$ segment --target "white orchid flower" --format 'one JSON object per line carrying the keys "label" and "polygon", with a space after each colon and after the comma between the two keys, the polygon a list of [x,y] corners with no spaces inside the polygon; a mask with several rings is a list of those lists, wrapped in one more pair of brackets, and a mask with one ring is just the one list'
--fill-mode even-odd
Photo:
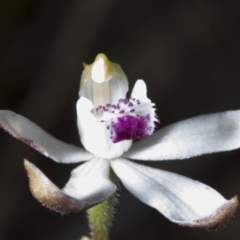
{"label": "white orchid flower", "polygon": [[92,65],[85,65],[85,69],[82,75],[80,91],[80,97],[77,103],[78,129],[84,149],[70,145],[54,138],[29,120],[11,111],[0,111],[0,126],[14,137],[29,145],[44,155],[60,163],[70,163],[85,162],[72,171],[70,179],[62,191],[50,181],[36,166],[25,160],[25,164],[30,180],[30,187],[33,194],[42,204],[56,211],[65,212],[85,210],[107,199],[115,192],[117,187],[109,178],[109,170],[112,169],[125,187],[136,197],[141,201],[157,210],[171,221],[183,226],[202,228],[214,228],[223,224],[231,218],[238,205],[237,196],[228,201],[216,191],[208,186],[199,182],[177,174],[134,163],[134,160],[154,161],[184,159],[204,154],[232,150],[240,147],[240,111],[230,111],[214,114],[199,116],[170,125],[154,132],[157,120],[153,103],[146,97],[147,90],[145,82],[141,79],[136,82],[129,99],[125,98],[128,88],[127,78],[119,65],[110,62],[104,54],[99,54]]}

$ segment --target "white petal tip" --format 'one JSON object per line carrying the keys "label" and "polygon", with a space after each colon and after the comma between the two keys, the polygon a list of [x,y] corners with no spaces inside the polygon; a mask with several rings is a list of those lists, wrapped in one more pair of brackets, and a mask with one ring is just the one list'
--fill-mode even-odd
{"label": "white petal tip", "polygon": [[191,222],[186,223],[180,222],[175,222],[180,225],[188,227],[206,229],[211,230],[216,229],[225,225],[230,222],[234,215],[237,209],[239,203],[238,202],[238,197],[236,196],[223,205],[219,208],[211,215],[207,217],[200,219],[198,219],[190,223]]}

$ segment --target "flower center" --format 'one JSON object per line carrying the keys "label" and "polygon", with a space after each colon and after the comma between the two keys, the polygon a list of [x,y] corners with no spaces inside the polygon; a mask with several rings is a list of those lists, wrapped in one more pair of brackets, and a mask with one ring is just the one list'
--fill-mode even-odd
{"label": "flower center", "polygon": [[102,158],[115,158],[120,156],[130,148],[133,140],[142,139],[152,134],[155,129],[155,122],[158,122],[155,113],[154,104],[147,97],[147,88],[144,80],[137,80],[134,86],[131,94],[131,98],[127,99],[125,97],[128,90],[128,83],[126,75],[118,64],[110,62],[104,54],[99,54],[91,65],[84,65],[85,68],[82,74],[79,94],[80,98],[77,104],[78,118],[78,127],[82,143],[87,150]]}
{"label": "flower center", "polygon": [[98,106],[95,110],[95,116],[101,124],[103,124],[109,133],[110,138],[114,144],[115,143],[125,140],[135,140],[144,138],[152,134],[156,127],[154,123],[158,121],[155,115],[155,111],[152,107],[153,104],[149,101],[150,102],[142,102],[138,99],[130,97],[129,99],[120,99],[117,104],[107,104],[103,106],[102,105]]}

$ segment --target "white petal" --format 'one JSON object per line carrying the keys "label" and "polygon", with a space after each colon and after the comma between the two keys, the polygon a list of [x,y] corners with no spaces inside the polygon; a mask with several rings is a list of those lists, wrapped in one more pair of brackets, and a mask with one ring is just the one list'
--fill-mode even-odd
{"label": "white petal", "polygon": [[[139,79],[140,80],[137,80],[133,88],[131,95],[132,98],[135,98],[141,100],[147,100],[147,89],[146,84],[143,80]],[[148,101],[150,101],[149,98]]]}
{"label": "white petal", "polygon": [[52,210],[59,212],[65,213],[70,212],[75,212],[89,208],[106,199],[112,195],[116,191],[116,186],[108,179],[109,173],[109,163],[107,160],[99,159],[94,159],[89,161],[74,169],[71,176],[69,181],[64,188],[61,190],[55,185],[34,165],[26,160],[24,162],[25,167],[27,171],[29,179],[31,192],[35,198],[45,206]]}
{"label": "white petal", "polygon": [[114,171],[121,180],[124,186],[137,198],[148,205],[156,209],[171,221],[179,224],[185,226],[203,228],[214,228],[223,224],[231,218],[235,211],[238,205],[237,198],[228,201],[221,196],[218,192],[204,184],[176,174],[165,171],[159,170],[133,163],[127,160],[121,159],[115,159],[117,160],[112,160],[111,165]]}
{"label": "white petal", "polygon": [[30,190],[35,198],[46,207],[57,212],[65,213],[72,212],[78,212],[78,211],[87,209],[93,206],[95,204],[89,204],[87,203],[72,197],[66,194],[62,191],[47,178],[35,165],[25,160],[24,163],[25,168],[27,172],[29,179]]}
{"label": "white petal", "polygon": [[90,159],[94,156],[85,150],[63,142],[55,138],[47,133],[39,127],[34,123],[22,116],[10,111],[4,110],[0,110],[0,127],[2,128],[11,135],[15,138],[22,141],[41,153],[57,162],[64,163],[74,163]]}
{"label": "white petal", "polygon": [[100,202],[106,199],[112,195],[116,191],[116,187],[109,179],[109,160],[101,159],[92,159],[83,164],[72,171],[70,180],[63,189],[63,192],[71,196],[84,202],[92,204]]}
{"label": "white petal", "polygon": [[78,127],[81,140],[82,143],[86,149],[94,154],[95,156],[109,159],[121,156],[121,155],[131,147],[132,141],[127,140],[116,143],[113,143],[110,137],[110,132],[107,128],[107,125],[95,116],[92,112],[94,107],[91,101],[81,96],[77,103]]}
{"label": "white petal", "polygon": [[233,150],[240,147],[240,111],[228,111],[219,113],[199,116],[176,123],[163,128],[155,132],[153,135],[146,139],[134,143],[131,149],[123,155],[125,157],[138,160],[161,160],[182,159],[200,155],[209,153]]}

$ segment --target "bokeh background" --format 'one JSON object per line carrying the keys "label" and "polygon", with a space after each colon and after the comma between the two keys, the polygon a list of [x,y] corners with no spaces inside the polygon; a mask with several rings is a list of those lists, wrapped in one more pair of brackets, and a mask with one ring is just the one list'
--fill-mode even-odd
{"label": "bokeh background", "polygon": [[[25,116],[59,139],[76,145],[80,144],[76,124],[75,104],[78,98],[79,77],[83,69],[82,62],[91,63],[99,52],[106,53],[110,60],[121,64],[129,79],[131,88],[136,79],[142,78],[147,81],[149,97],[156,103],[162,126],[201,114],[240,109],[240,18],[238,1],[206,0],[199,1],[195,0],[179,1],[150,0],[146,1],[127,0],[1,0],[0,5],[0,109],[9,109]],[[3,131],[0,132],[0,240],[76,240],[89,233],[85,212],[63,216],[43,207],[32,197],[28,187],[28,181],[23,165],[23,158],[27,158],[38,166],[53,182],[62,187],[68,179],[70,172],[76,165],[63,165],[55,163],[22,143],[12,138]],[[171,223],[155,210],[143,204],[123,188],[117,209],[117,212],[110,240],[168,240],[172,239],[197,240],[238,240],[240,235],[240,211],[237,212],[234,221],[227,226],[217,231],[208,231],[184,228]],[[240,194],[240,150],[230,152],[207,155],[183,161],[156,162],[147,164],[154,167],[169,170],[201,181],[216,189],[227,198]]]}

